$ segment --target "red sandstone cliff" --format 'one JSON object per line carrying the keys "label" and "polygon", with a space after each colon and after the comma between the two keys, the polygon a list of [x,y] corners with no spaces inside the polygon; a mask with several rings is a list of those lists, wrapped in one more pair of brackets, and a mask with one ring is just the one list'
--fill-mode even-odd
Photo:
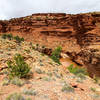
{"label": "red sandstone cliff", "polygon": [[[0,21],[0,33],[11,33],[14,35],[19,35],[24,37],[27,41],[31,41],[42,45],[45,45],[52,49],[57,46],[60,45],[63,47],[63,51],[69,54],[70,57],[81,64],[88,63],[88,61],[91,65],[93,62],[93,58],[90,62],[91,57],[98,58],[97,56],[91,56],[91,53],[95,55],[97,55],[97,52],[91,52],[91,51],[95,50],[99,51],[100,37],[100,14],[98,13],[94,13],[78,14],[74,15],[61,13],[57,14],[47,13],[49,14],[34,14],[30,16],[19,18],[12,19],[8,21]],[[88,51],[90,52],[88,55]],[[84,57],[84,62],[83,60]],[[87,57],[88,56],[90,57]]]}
{"label": "red sandstone cliff", "polygon": [[[88,14],[81,14],[73,15],[61,13],[62,14],[34,14],[31,16],[24,17],[20,18],[12,19],[8,21],[0,21],[0,32],[3,33],[10,33],[8,32],[15,34],[21,35],[25,37],[27,41],[28,40],[30,40],[39,43],[41,42],[42,44],[51,46],[51,45],[48,44],[51,44],[52,42],[52,46],[56,45],[64,45],[62,46],[66,48],[66,44],[67,45],[70,44],[70,40],[72,40],[73,41],[75,47],[77,43],[77,46],[85,46],[91,43],[96,43],[100,41],[99,31],[100,27],[100,14],[92,14],[94,13]],[[58,42],[58,43],[56,42],[57,40]],[[67,43],[68,41],[68,44]]]}

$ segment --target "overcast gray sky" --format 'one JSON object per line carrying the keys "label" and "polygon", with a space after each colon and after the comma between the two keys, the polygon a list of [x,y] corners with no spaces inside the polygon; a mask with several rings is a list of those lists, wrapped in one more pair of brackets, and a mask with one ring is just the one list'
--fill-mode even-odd
{"label": "overcast gray sky", "polygon": [[96,11],[100,11],[100,0],[0,0],[0,19],[9,19],[11,18],[24,16],[29,15],[35,13],[47,13],[49,12],[54,13],[58,12],[61,13],[59,12],[70,13],[74,13],[74,14],[78,13],[82,13]]}

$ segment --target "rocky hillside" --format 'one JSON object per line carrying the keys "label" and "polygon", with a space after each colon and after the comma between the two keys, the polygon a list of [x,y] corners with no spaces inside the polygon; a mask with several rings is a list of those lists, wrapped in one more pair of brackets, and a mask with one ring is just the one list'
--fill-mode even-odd
{"label": "rocky hillside", "polygon": [[[51,58],[44,54],[36,51],[40,49],[34,49],[37,48],[37,44],[35,44],[28,42],[22,41],[24,42],[19,43],[17,42],[13,39],[2,39],[5,38],[0,36],[0,100],[100,100],[100,82],[95,77],[95,80],[92,79],[88,76],[83,73],[83,70],[78,70],[76,74],[75,71],[75,70],[71,72],[71,70],[68,70],[68,66],[66,66],[60,65],[54,62]],[[9,78],[8,66],[7,63],[9,60],[13,60],[13,58],[16,53],[17,53],[21,54],[24,58],[25,62],[29,65],[31,69],[30,74],[29,72],[30,77],[26,78],[22,78],[20,79],[16,77],[15,77],[12,79]],[[41,48],[39,45],[38,48]]]}
{"label": "rocky hillside", "polygon": [[[15,18],[8,21],[0,21],[0,33],[11,33],[14,35],[18,35],[24,37],[27,41],[39,44],[43,46],[46,46],[52,49],[53,49],[58,46],[62,46],[63,50],[63,52],[68,54],[72,60],[78,63],[78,64],[85,65],[88,69],[92,77],[94,73],[98,75],[96,76],[100,76],[99,66],[100,66],[100,43],[99,44],[100,40],[100,13],[97,13],[93,12],[95,13],[75,14],[77,15],[60,13],[56,14],[51,13],[45,14],[33,14],[33,15],[20,18]],[[96,66],[98,67],[95,67]]]}
{"label": "rocky hillside", "polygon": [[99,35],[100,29],[100,14],[96,13],[81,14],[73,15],[61,13],[55,14],[50,13],[52,14],[34,14],[30,16],[20,18],[12,19],[8,21],[0,21],[0,32],[3,33],[10,33],[8,32],[15,34],[23,36],[26,40],[35,42],[40,44],[49,46],[51,48],[56,47],[54,46],[61,45],[63,48],[64,52],[71,51],[69,52],[74,51],[80,52],[79,51],[82,47],[87,46],[91,44],[98,44],[100,41],[100,33]]}

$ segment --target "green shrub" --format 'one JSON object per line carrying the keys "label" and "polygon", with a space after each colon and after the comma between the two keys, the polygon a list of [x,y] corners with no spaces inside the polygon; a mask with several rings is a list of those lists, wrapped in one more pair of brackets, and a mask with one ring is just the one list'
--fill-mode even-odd
{"label": "green shrub", "polygon": [[5,39],[9,39],[9,40],[14,39],[17,40],[15,41],[19,43],[23,41],[24,41],[24,40],[23,36],[21,39],[19,36],[12,37],[14,36],[10,33],[8,34],[4,33],[3,35],[2,33],[2,38]]}
{"label": "green shrub", "polygon": [[34,97],[37,93],[35,89],[25,89],[27,88],[23,89],[23,93],[26,95],[34,95]]}
{"label": "green shrub", "polygon": [[24,81],[23,81],[20,79],[16,77],[12,79],[11,82],[13,84],[19,86],[23,86],[24,85]]}
{"label": "green shrub", "polygon": [[36,48],[34,49],[38,50],[39,46],[39,44],[36,44]]}
{"label": "green shrub", "polygon": [[41,21],[41,18],[39,17],[35,18],[38,20],[36,21]]}
{"label": "green shrub", "polygon": [[13,35],[11,34],[7,34],[7,37],[9,40],[13,39]]}
{"label": "green shrub", "polygon": [[2,38],[5,39],[7,38],[7,34],[2,34]]}
{"label": "green shrub", "polygon": [[81,73],[85,75],[87,75],[86,69],[85,68],[81,68],[77,66],[75,67],[74,68],[72,63],[68,68],[69,71],[74,74],[77,75]]}
{"label": "green shrub", "polygon": [[41,74],[43,73],[41,69],[37,68],[35,69],[36,73]]}
{"label": "green shrub", "polygon": [[14,94],[10,94],[6,99],[7,100],[26,100],[22,95],[17,93],[12,93]]}
{"label": "green shrub", "polygon": [[5,86],[9,85],[10,84],[10,80],[8,78],[4,78],[2,82],[2,85]]}
{"label": "green shrub", "polygon": [[21,78],[26,77],[28,74],[30,70],[30,68],[26,62],[24,61],[24,57],[19,54],[16,54],[14,57],[14,61],[9,60],[8,63],[7,61],[9,75],[12,77],[16,77],[14,76]]}
{"label": "green shrub", "polygon": [[62,92],[66,92],[66,93],[70,92],[74,92],[74,88],[70,86],[66,85],[64,85],[62,89]]}
{"label": "green shrub", "polygon": [[52,52],[51,59],[53,59],[53,61],[59,64],[61,64],[59,60],[60,59],[60,55],[62,48],[60,46],[58,47]]}
{"label": "green shrub", "polygon": [[43,45],[42,48],[43,49],[46,47]]}
{"label": "green shrub", "polygon": [[94,100],[100,100],[100,94],[98,93],[93,93],[95,94],[90,94],[90,95],[93,99]]}
{"label": "green shrub", "polygon": [[30,53],[31,51],[29,49],[25,49],[26,53]]}
{"label": "green shrub", "polygon": [[94,83],[100,84],[100,77],[94,76],[93,79],[94,79]]}
{"label": "green shrub", "polygon": [[45,81],[51,81],[51,78],[49,77],[43,77],[42,80]]}
{"label": "green shrub", "polygon": [[90,91],[96,92],[96,88],[92,88],[93,87],[89,88],[92,90]]}
{"label": "green shrub", "polygon": [[77,76],[78,77],[83,80],[87,79],[86,78],[86,76],[82,73],[78,73]]}
{"label": "green shrub", "polygon": [[13,36],[10,32],[9,34],[2,34],[2,37],[3,39],[7,39],[8,37],[9,40],[13,39]]}
{"label": "green shrub", "polygon": [[75,81],[79,83],[83,83],[83,79],[79,78]]}
{"label": "green shrub", "polygon": [[15,42],[21,43],[23,40],[24,42],[24,40],[23,36],[21,39],[19,36],[15,36],[14,39],[17,41]]}

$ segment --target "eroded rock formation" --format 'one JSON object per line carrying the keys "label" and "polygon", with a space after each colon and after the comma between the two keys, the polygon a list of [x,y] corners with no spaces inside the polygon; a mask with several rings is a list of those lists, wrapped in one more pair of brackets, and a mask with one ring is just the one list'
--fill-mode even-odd
{"label": "eroded rock formation", "polygon": [[[96,68],[97,71],[100,71],[95,66],[98,66],[99,68],[99,57],[93,56],[92,55],[92,54],[96,54],[92,51],[95,50],[100,51],[100,43],[99,45],[100,39],[100,14],[98,13],[92,13],[80,14],[74,15],[61,13],[57,14],[47,13],[49,14],[34,14],[30,16],[19,18],[15,18],[8,21],[0,21],[0,33],[11,33],[14,35],[24,36],[25,40],[37,43],[41,45],[44,45],[48,47],[53,49],[59,45],[63,47],[63,52],[67,53],[72,59],[78,63],[88,65],[89,67],[89,64],[94,66],[94,67],[91,68]],[[95,65],[93,65],[92,61],[95,57],[97,59]],[[89,50],[90,54],[86,54]],[[91,61],[89,60],[92,59]],[[100,75],[100,72],[98,72],[99,73]],[[88,60],[85,60],[86,59]]]}

